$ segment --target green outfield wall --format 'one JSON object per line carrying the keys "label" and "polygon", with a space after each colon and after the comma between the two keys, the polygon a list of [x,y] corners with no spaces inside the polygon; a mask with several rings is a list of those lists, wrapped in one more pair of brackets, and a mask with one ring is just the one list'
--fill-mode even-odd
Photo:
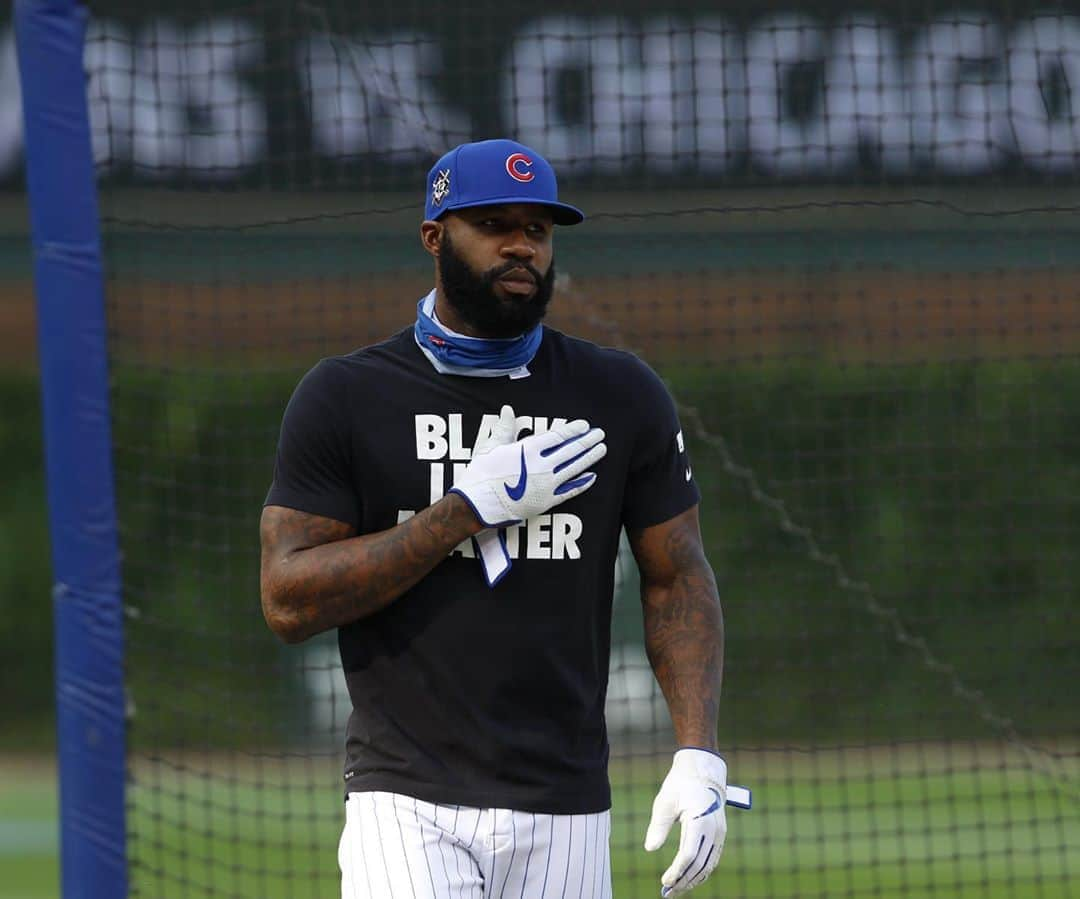
{"label": "green outfield wall", "polygon": [[[710,559],[720,581],[729,634],[726,713],[733,741],[825,742],[882,737],[988,736],[987,723],[871,609],[871,602],[892,608],[906,626],[1026,734],[1075,734],[1080,718],[1066,691],[1032,697],[1031,684],[1076,683],[1074,597],[1080,593],[1080,571],[1075,552],[1080,434],[1080,366],[1049,361],[885,367],[801,363],[746,365],[723,369],[692,364],[665,366],[665,375],[685,409],[697,408],[704,423],[788,510],[872,595],[838,585],[834,571],[810,558],[803,543],[779,527],[774,510],[751,498],[715,447],[690,434],[695,474],[704,492],[703,525]],[[239,698],[252,719],[278,720],[282,731],[267,735],[239,729],[203,735],[223,743],[272,738],[288,743],[290,714],[303,715],[300,683],[292,712],[258,717],[259,684],[288,670],[291,650],[278,646],[260,618],[257,577],[257,526],[261,497],[270,477],[277,424],[295,376],[126,374],[115,385],[118,454],[137,427],[142,444],[139,473],[120,495],[122,532],[140,547],[125,569],[126,589],[153,613],[128,627],[150,629],[132,671],[155,672],[152,691],[133,683],[138,715],[154,716],[156,730],[180,740],[201,722],[187,719],[184,699],[211,690]],[[7,713],[0,728],[0,744],[46,738],[52,701],[46,541],[37,388],[32,377],[8,374],[1,379],[0,461],[16,490],[0,511],[0,648]],[[250,619],[250,637],[218,648],[208,605],[234,621]],[[623,595],[617,604],[616,643],[636,642],[639,628],[633,595]],[[229,659],[226,665],[185,667],[182,683],[158,677],[176,662],[193,658]]]}
{"label": "green outfield wall", "polygon": [[[727,706],[739,743],[987,735],[987,720],[906,640],[912,635],[1026,734],[1070,734],[1080,726],[1077,707],[1044,685],[1077,681],[1075,647],[1080,430],[1080,367],[1070,361],[1080,336],[1080,237],[1051,194],[923,191],[932,202],[892,208],[887,194],[791,190],[783,195],[730,192],[596,195],[580,201],[600,213],[583,228],[558,235],[559,286],[551,322],[575,334],[636,349],[663,373],[688,417],[697,408],[710,440],[687,428],[700,485],[708,553],[720,581],[728,622]],[[261,621],[257,581],[257,524],[282,409],[296,378],[316,359],[379,339],[409,322],[431,281],[430,263],[416,245],[416,213],[399,194],[371,197],[182,196],[121,192],[102,213],[116,221],[106,247],[117,459],[129,473],[120,500],[126,588],[151,613],[127,625],[144,629],[131,669],[155,680],[133,684],[136,720],[155,719],[154,731],[181,742],[194,728],[221,745],[241,740],[289,742],[306,700],[295,651],[278,645]],[[9,701],[0,732],[3,747],[49,742],[52,695],[49,575],[32,294],[23,208],[13,200],[0,204],[0,461],[9,488],[0,509],[0,683]],[[185,702],[201,693],[259,703],[280,695],[258,685],[279,677],[295,677],[294,708],[249,719],[280,722],[273,735],[190,717]],[[775,506],[752,496],[739,466],[842,566],[845,583],[777,515]],[[617,602],[616,645],[635,643],[639,630],[631,584]],[[219,647],[209,607],[243,623],[250,638]],[[135,225],[155,213],[175,226]],[[191,657],[226,661],[192,667]],[[184,682],[167,675],[183,662]]]}

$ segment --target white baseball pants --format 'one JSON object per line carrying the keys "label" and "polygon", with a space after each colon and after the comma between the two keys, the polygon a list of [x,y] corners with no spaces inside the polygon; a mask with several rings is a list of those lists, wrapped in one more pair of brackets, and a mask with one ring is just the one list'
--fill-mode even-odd
{"label": "white baseball pants", "polygon": [[558,815],[434,804],[391,792],[350,793],[346,803],[346,819],[337,854],[342,875],[342,899],[611,899],[610,852],[610,812],[575,815]]}

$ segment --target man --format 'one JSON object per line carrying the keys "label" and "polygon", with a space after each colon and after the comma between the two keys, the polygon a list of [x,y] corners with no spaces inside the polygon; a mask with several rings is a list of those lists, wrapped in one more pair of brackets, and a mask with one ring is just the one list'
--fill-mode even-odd
{"label": "man", "polygon": [[579,224],[584,214],[558,200],[555,174],[540,154],[510,140],[459,145],[430,170],[421,242],[435,262],[435,289],[419,302],[417,323],[380,344],[319,362],[301,381],[284,415],[274,476],[262,517],[262,604],[269,627],[290,644],[335,627],[353,708],[347,731],[346,820],[339,848],[343,899],[490,897],[610,899],[610,793],[604,720],[615,558],[624,525],[641,572],[646,649],[671,712],[679,750],[657,797],[644,848],[659,849],[676,819],[682,824],[678,853],[661,880],[665,896],[688,891],[712,873],[725,841],[726,766],[717,753],[717,710],[722,668],[722,620],[715,581],[701,546],[695,485],[672,400],[658,377],[634,355],[577,340],[540,324],[553,291],[553,226]]}

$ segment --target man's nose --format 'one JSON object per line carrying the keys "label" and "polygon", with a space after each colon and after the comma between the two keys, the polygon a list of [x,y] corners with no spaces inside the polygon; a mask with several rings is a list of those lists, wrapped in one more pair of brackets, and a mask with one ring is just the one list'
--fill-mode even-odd
{"label": "man's nose", "polygon": [[501,251],[506,258],[531,259],[536,255],[536,250],[522,228],[508,234]]}

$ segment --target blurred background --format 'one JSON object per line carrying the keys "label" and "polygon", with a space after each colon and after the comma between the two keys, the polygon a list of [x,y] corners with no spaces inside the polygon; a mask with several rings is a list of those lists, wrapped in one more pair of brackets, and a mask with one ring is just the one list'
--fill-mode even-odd
{"label": "blurred background", "polygon": [[[1080,895],[1080,621],[1080,12],[1061,3],[755,2],[478,3],[446,4],[120,1],[94,4],[85,57],[105,241],[114,447],[123,559],[129,701],[129,859],[133,894],[149,896],[334,896],[342,734],[347,707],[331,638],[279,647],[259,613],[257,528],[282,410],[298,378],[320,358],[379,340],[410,324],[432,274],[417,241],[429,165],[458,141],[509,135],[543,152],[559,172],[562,196],[591,215],[585,226],[558,234],[554,327],[638,352],[663,375],[677,401],[703,497],[703,530],[725,608],[728,640],[721,737],[733,781],[752,785],[757,809],[730,815],[729,850],[703,897],[1061,897]],[[8,9],[0,18],[0,465],[6,473],[0,517],[0,870],[0,897],[57,895],[50,580],[18,72]],[[667,766],[673,738],[642,649],[635,566],[624,557],[618,572],[608,716],[613,748],[615,897],[653,896],[666,860],[639,852],[652,794]]]}

